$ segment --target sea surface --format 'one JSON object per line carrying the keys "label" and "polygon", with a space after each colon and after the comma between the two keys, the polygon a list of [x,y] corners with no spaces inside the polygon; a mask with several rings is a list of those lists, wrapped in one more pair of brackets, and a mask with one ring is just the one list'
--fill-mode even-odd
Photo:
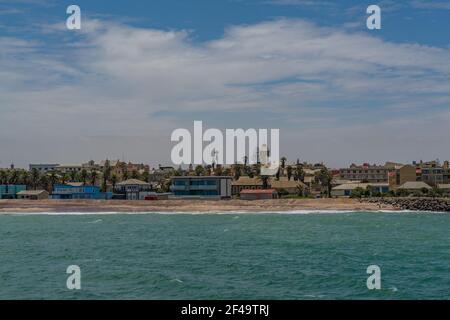
{"label": "sea surface", "polygon": [[[0,215],[0,299],[450,299],[450,214],[440,213],[298,212],[281,214],[273,213],[245,214],[238,213],[216,214],[13,214]],[[378,265],[381,271],[381,290],[369,290],[366,285],[367,269],[371,265]],[[69,290],[65,284],[69,275],[65,271],[72,264],[81,268],[81,290]]]}

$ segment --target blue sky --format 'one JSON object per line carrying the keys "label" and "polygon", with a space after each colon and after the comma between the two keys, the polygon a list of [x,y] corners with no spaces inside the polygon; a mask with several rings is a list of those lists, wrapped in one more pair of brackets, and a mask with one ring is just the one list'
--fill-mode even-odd
{"label": "blue sky", "polygon": [[[102,1],[0,0],[0,153],[0,168],[12,161],[21,167],[33,162],[53,162],[68,163],[126,156],[127,160],[152,163],[170,163],[170,131],[180,127],[192,128],[193,120],[203,120],[208,127],[229,128],[281,128],[281,152],[291,160],[324,161],[335,168],[355,162],[411,161],[418,159],[450,158],[450,1],[324,1],[302,0]],[[82,11],[82,31],[65,30],[66,9],[69,4],[78,4]],[[377,3],[382,9],[382,30],[371,31],[366,28],[366,7]]]}

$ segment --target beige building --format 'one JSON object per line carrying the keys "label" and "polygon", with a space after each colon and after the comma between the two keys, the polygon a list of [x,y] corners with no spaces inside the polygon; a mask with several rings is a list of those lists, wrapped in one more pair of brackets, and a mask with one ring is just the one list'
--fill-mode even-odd
{"label": "beige building", "polygon": [[[297,181],[293,179],[290,180],[286,177],[280,177],[278,181],[275,177],[268,178],[268,188],[276,189],[278,191],[285,189],[289,194],[297,194],[299,191],[299,185],[305,192],[308,188],[306,185],[300,181]],[[237,180],[232,182],[232,195],[240,194],[242,190],[259,190],[263,189],[263,183],[262,179],[258,178],[251,178],[247,176],[242,176]]]}
{"label": "beige building", "polygon": [[429,185],[422,181],[417,181],[413,182],[406,182],[397,188],[399,190],[403,190],[412,193],[416,192],[420,192],[424,189],[430,190],[433,188],[429,186]]}
{"label": "beige building", "polygon": [[339,169],[339,175],[341,179],[349,180],[354,181],[360,181],[364,183],[388,183],[388,174],[391,169],[392,171],[392,166],[386,166],[370,165],[366,163],[362,165],[358,165],[352,164],[349,168],[345,168]]}
{"label": "beige building", "polygon": [[413,182],[417,180],[416,167],[412,165],[395,165],[393,169],[388,173],[388,180],[391,191],[396,189],[400,186],[407,182]]}
{"label": "beige building", "polygon": [[378,193],[380,194],[389,192],[389,184],[387,183],[346,183],[348,184],[343,184],[332,188],[331,192],[331,196],[334,197],[350,197],[354,191],[355,189],[360,188],[366,191],[368,187],[369,187],[372,193]]}
{"label": "beige building", "polygon": [[17,193],[17,198],[20,199],[39,200],[48,199],[49,197],[49,192],[45,190],[25,190]]}
{"label": "beige building", "polygon": [[243,200],[259,200],[276,199],[278,198],[278,194],[276,190],[274,189],[255,190],[245,189],[240,192],[240,199]]}
{"label": "beige building", "polygon": [[450,184],[439,184],[438,187],[439,190],[442,190],[443,194],[443,195],[448,196],[450,196]]}

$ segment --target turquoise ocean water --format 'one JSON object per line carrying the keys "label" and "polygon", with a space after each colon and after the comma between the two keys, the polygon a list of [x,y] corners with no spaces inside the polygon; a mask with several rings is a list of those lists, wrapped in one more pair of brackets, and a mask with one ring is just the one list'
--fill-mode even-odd
{"label": "turquoise ocean water", "polygon": [[[48,215],[0,215],[0,299],[450,299],[450,215],[439,213],[350,213],[268,214],[72,214]],[[77,264],[81,269],[81,290],[68,290],[66,286],[66,267]],[[381,269],[381,290],[368,290],[366,286],[366,270],[369,265],[378,265]]]}

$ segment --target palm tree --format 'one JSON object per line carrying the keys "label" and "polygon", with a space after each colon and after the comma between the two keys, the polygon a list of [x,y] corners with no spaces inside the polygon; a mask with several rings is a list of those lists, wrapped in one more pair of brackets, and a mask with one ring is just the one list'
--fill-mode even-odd
{"label": "palm tree", "polygon": [[8,175],[6,171],[4,170],[0,170],[0,184],[4,185],[8,183]]}
{"label": "palm tree", "polygon": [[96,184],[96,180],[98,175],[97,171],[93,170],[90,173],[91,183],[94,187]]}
{"label": "palm tree", "polygon": [[293,172],[292,166],[288,165],[287,168],[287,177],[290,182],[292,175],[292,170]]}
{"label": "palm tree", "polygon": [[44,174],[44,175],[41,176],[39,182],[40,187],[43,188],[43,189],[48,191],[49,189],[49,180],[48,176]]}
{"label": "palm tree", "polygon": [[204,170],[205,170],[203,166],[199,165],[198,164],[195,168],[195,174],[198,176],[202,176],[204,174]]}
{"label": "palm tree", "polygon": [[133,178],[131,179],[139,179],[139,174],[137,170],[133,170],[132,173],[131,177]]}
{"label": "palm tree", "polygon": [[300,183],[299,183],[296,188],[297,188],[297,195],[299,196],[303,196],[304,194],[304,188],[302,184]]}
{"label": "palm tree", "polygon": [[331,187],[332,178],[333,178],[330,172],[324,167],[316,174],[316,176],[320,182],[321,186],[326,188],[327,193],[328,197],[331,197]]}
{"label": "palm tree", "polygon": [[51,189],[53,190],[54,189],[54,185],[57,184],[58,180],[58,178],[55,172],[53,170],[50,174],[49,180],[50,180]]}
{"label": "palm tree", "polygon": [[286,164],[287,158],[283,156],[280,160],[281,162],[281,168],[284,170]]}
{"label": "palm tree", "polygon": [[17,184],[19,177],[19,172],[17,170],[13,169],[12,170],[8,170],[10,171],[9,174],[9,184]]}
{"label": "palm tree", "polygon": [[33,168],[31,172],[31,181],[33,189],[36,190],[37,186],[38,183],[40,179],[40,175],[39,171],[35,168]]}
{"label": "palm tree", "polygon": [[104,165],[103,173],[103,177],[105,182],[110,180],[111,174],[111,169],[110,162],[107,158]]}
{"label": "palm tree", "polygon": [[20,178],[21,184],[26,185],[28,186],[30,182],[30,173],[27,171],[23,170],[21,173],[21,177]]}
{"label": "palm tree", "polygon": [[85,185],[88,177],[88,171],[87,173],[86,169],[82,169],[81,174],[80,172],[80,177],[81,181],[83,184],[84,185]]}
{"label": "palm tree", "polygon": [[297,164],[295,168],[294,175],[294,180],[301,181],[303,182],[304,180],[304,176],[305,174],[301,165],[299,164]]}
{"label": "palm tree", "polygon": [[60,176],[61,184],[65,185],[63,184],[66,184],[67,181],[69,177],[68,177],[67,173],[62,173],[61,178]]}
{"label": "palm tree", "polygon": [[115,190],[115,188],[117,181],[117,175],[115,174],[114,173],[111,177],[111,181],[113,190]]}
{"label": "palm tree", "polygon": [[242,174],[242,168],[240,164],[234,164],[233,167],[234,175],[234,179],[237,180],[239,179]]}
{"label": "palm tree", "polygon": [[129,175],[128,172],[129,171],[125,168],[123,171],[123,180],[127,180]]}
{"label": "palm tree", "polygon": [[[146,170],[142,173],[141,178],[142,180],[146,182],[149,182],[150,177],[150,173]],[[178,173],[178,171],[174,171],[177,173]]]}
{"label": "palm tree", "polygon": [[70,175],[70,179],[73,183],[74,182],[77,180],[77,173],[74,169],[73,171],[71,171],[69,175]]}

